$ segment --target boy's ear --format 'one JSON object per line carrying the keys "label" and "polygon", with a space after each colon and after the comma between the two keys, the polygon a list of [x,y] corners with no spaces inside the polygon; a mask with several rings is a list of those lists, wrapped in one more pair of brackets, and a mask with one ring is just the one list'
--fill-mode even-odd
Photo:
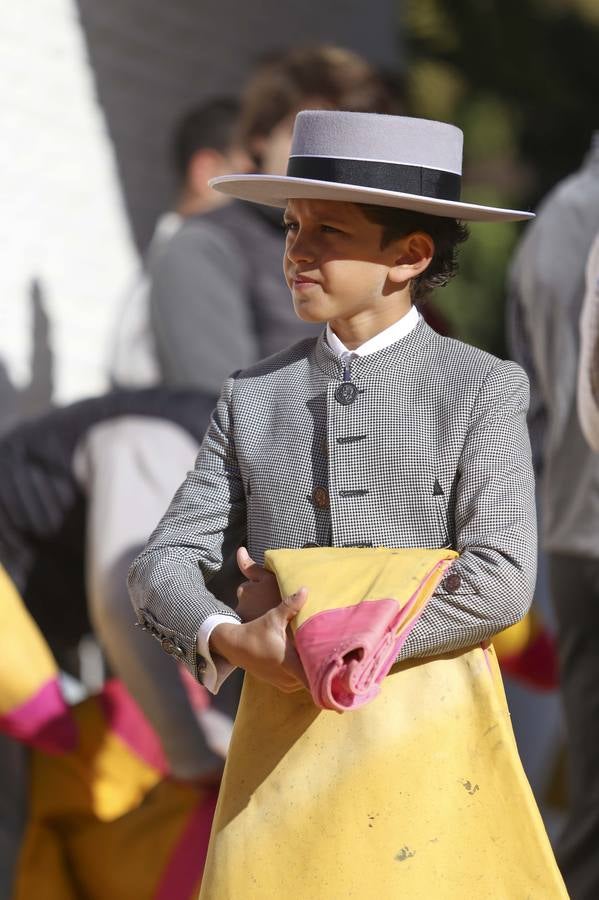
{"label": "boy's ear", "polygon": [[396,245],[395,260],[389,271],[389,278],[392,282],[400,284],[418,276],[429,266],[435,251],[435,245],[431,236],[425,232],[415,231],[398,240]]}

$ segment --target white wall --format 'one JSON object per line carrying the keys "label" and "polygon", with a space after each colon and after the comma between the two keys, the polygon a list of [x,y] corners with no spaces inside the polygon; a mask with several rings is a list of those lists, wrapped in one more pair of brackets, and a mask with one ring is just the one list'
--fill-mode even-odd
{"label": "white wall", "polygon": [[[252,62],[266,51],[314,41],[333,41],[360,51],[374,61],[393,66],[397,61],[393,12],[398,3],[387,0],[303,0],[301,7],[276,0],[170,0],[30,0],[26,3],[5,3],[0,18],[0,249],[0,432],[10,417],[32,414],[52,402],[61,403],[104,391],[109,337],[119,301],[138,264],[138,249],[146,244],[157,214],[169,203],[172,186],[166,155],[167,134],[184,108],[216,94],[238,91]],[[45,336],[44,313],[48,318],[49,335]]]}
{"label": "white wall", "polygon": [[124,206],[112,148],[104,116],[96,98],[93,75],[88,64],[85,43],[72,0],[31,0],[26,4],[5,4],[2,15],[2,76],[0,80],[0,107],[3,111],[0,147],[0,244],[3,262],[0,268],[0,355],[14,384],[22,389],[30,379],[31,333],[31,305],[29,301],[32,279],[37,279],[50,321],[50,338],[54,352],[55,401],[62,402],[103,390],[105,383],[100,360],[119,295],[138,260]]}

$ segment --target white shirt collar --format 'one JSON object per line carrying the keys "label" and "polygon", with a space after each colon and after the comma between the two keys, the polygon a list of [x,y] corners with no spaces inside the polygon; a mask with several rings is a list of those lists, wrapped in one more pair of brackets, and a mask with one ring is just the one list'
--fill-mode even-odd
{"label": "white shirt collar", "polygon": [[359,357],[369,355],[387,347],[404,337],[414,329],[418,323],[420,316],[416,307],[412,307],[409,312],[400,319],[353,350],[349,350],[332,330],[328,322],[326,328],[326,341],[331,350],[340,357]]}

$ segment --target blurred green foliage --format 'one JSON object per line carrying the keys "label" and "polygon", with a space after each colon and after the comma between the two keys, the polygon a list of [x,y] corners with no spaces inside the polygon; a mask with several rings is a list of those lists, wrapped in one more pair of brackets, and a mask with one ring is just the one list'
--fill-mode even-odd
{"label": "blurred green foliage", "polygon": [[[534,209],[547,190],[580,165],[594,130],[599,128],[599,0],[403,0],[400,10],[407,55],[407,91],[408,113],[454,122],[465,131],[464,200],[514,208]],[[456,336],[501,355],[505,355],[504,328],[505,277],[510,256],[524,226],[517,224],[472,224],[470,239],[461,252],[460,275],[430,301],[445,316]]]}

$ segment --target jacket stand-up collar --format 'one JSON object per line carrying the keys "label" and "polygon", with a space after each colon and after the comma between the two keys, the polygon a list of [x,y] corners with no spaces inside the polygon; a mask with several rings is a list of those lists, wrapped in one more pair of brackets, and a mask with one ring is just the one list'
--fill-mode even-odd
{"label": "jacket stand-up collar", "polygon": [[[353,358],[351,362],[351,381],[362,378],[384,370],[396,370],[422,351],[429,344],[435,333],[421,317],[417,326],[404,337],[387,347],[368,355]],[[344,364],[341,358],[331,350],[326,341],[324,331],[317,339],[313,352],[313,357],[318,367],[330,377],[340,381],[344,380]]]}

